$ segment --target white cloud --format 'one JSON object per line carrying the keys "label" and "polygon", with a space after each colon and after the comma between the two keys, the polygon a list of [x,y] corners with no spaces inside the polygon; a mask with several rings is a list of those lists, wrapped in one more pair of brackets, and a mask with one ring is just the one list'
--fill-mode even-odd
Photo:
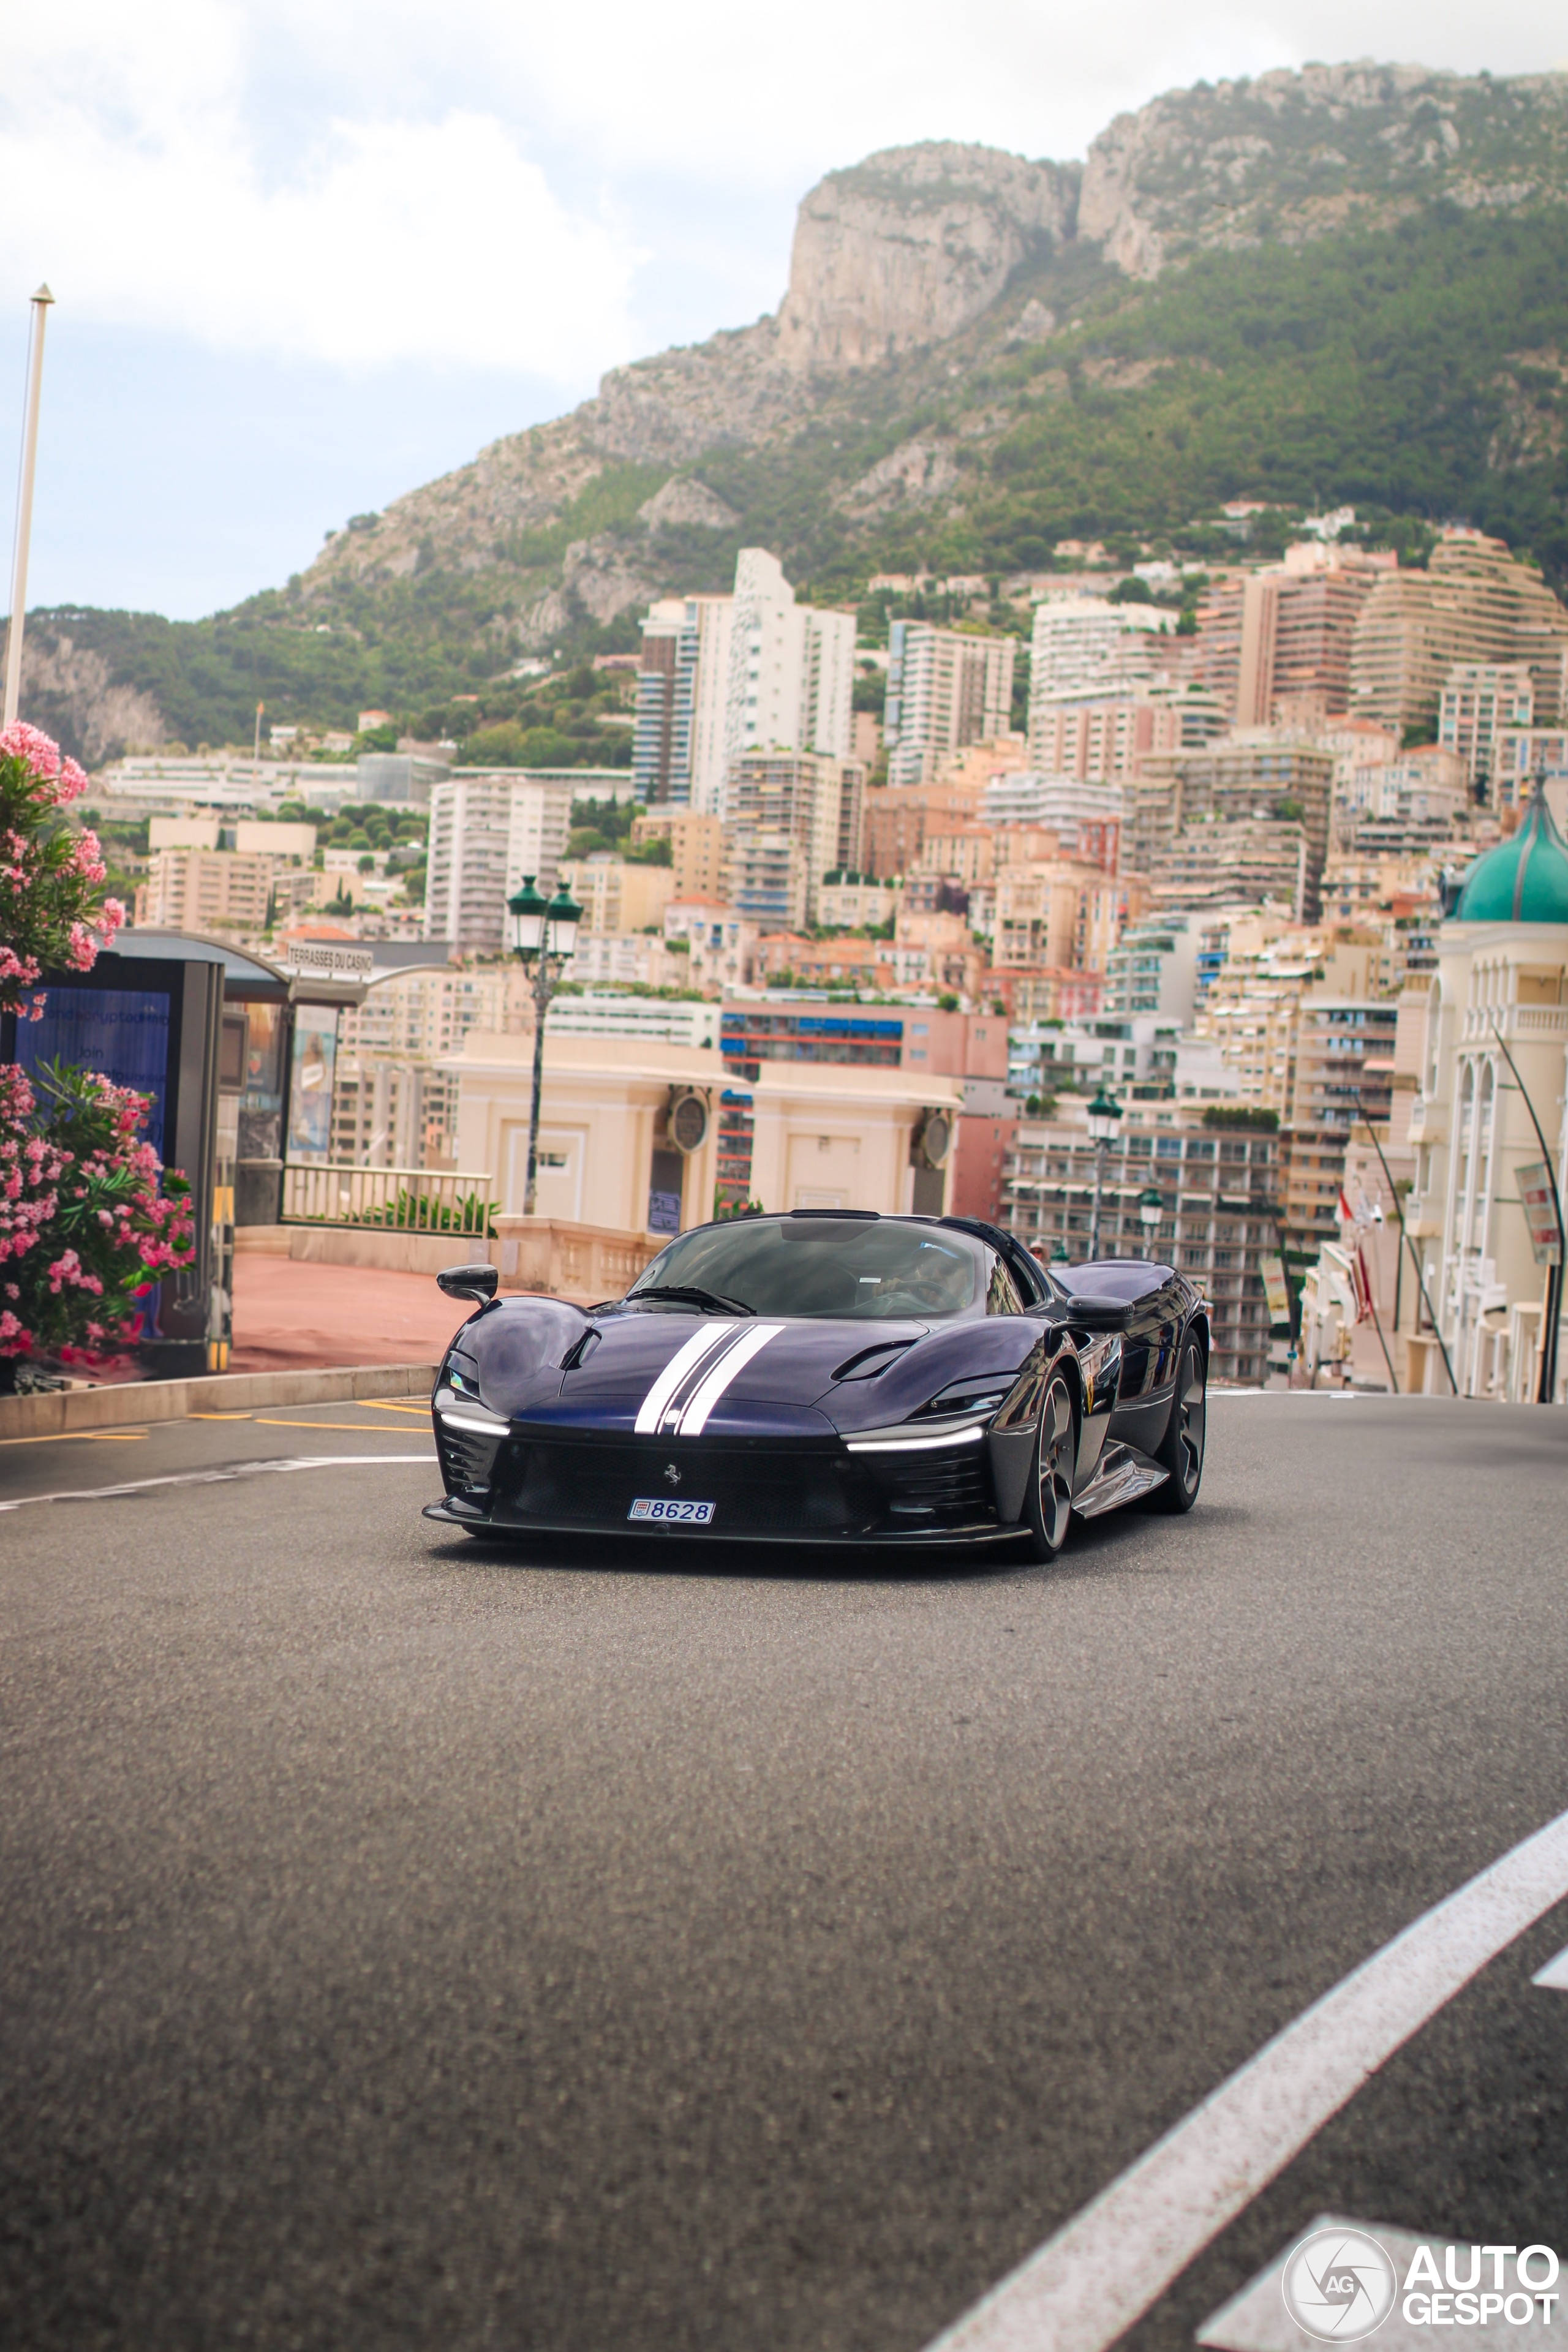
{"label": "white cloud", "polygon": [[[121,33],[116,77],[98,55],[87,98],[40,90],[0,129],[0,278],[19,289],[47,275],[57,296],[84,320],[189,335],[213,347],[369,367],[407,360],[511,369],[568,385],[626,352],[636,247],[604,200],[591,207],[563,203],[512,131],[488,111],[455,109],[426,121],[327,119],[279,160],[237,86],[235,46],[220,39],[222,11],[195,4],[178,11],[183,25],[210,37],[177,51],[181,70],[162,81]],[[32,58],[34,80],[51,79]]]}

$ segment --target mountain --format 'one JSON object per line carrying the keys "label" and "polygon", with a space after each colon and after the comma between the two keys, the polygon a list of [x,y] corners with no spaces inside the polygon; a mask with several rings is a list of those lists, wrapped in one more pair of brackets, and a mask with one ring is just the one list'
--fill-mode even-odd
{"label": "mountain", "polygon": [[244,740],[258,693],[279,715],[342,723],[365,700],[410,713],[479,691],[487,717],[510,715],[499,685],[521,654],[631,646],[637,610],[653,594],[727,584],[740,544],[766,543],[818,597],[856,599],[875,570],[997,574],[1047,566],[1057,540],[1098,536],[1117,549],[1227,547],[1215,522],[1223,501],[1247,496],[1290,510],[1352,503],[1386,541],[1418,550],[1424,524],[1464,517],[1530,550],[1556,582],[1568,564],[1568,76],[1467,78],[1363,61],[1172,92],[1109,125],[1080,167],[944,142],[886,151],[824,179],[801,203],[786,292],[775,315],[616,371],[571,415],[497,442],[464,467],[347,525],[289,585],[196,625],[84,612],[45,614],[29,643],[29,698],[95,757],[134,734]]}

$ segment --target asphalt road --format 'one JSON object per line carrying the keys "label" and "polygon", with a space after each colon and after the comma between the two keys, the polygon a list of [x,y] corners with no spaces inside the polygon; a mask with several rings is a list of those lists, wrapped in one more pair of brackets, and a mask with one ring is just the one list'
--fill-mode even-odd
{"label": "asphalt road", "polygon": [[[916,1568],[606,1544],[491,1552],[418,1518],[437,1483],[420,1416],[353,1405],[0,1449],[0,1496],[45,1495],[234,1467],[243,1474],[0,1514],[0,2341],[20,2352],[379,2352],[407,2346],[457,2352],[916,2352],[1285,2023],[1428,1906],[1568,1805],[1568,1415],[1470,1404],[1237,1396],[1215,1401],[1204,1498],[1185,1521],[1125,1514],[1076,1534],[1061,1563]],[[1173,2348],[1311,2216],[1325,2210],[1466,2239],[1568,2245],[1568,2000],[1528,1980],[1568,1939],[1568,1904],[1525,1934],[1408,2044],[1176,2283],[1129,2340]],[[254,1465],[325,1454],[343,1466],[275,1474]]]}

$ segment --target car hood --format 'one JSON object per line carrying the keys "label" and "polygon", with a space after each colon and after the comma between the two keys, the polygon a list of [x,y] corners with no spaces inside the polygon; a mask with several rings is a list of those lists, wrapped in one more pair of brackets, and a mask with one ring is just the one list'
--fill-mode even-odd
{"label": "car hood", "polygon": [[630,1428],[646,1434],[739,1433],[757,1430],[760,1417],[772,1428],[816,1429],[826,1436],[831,1424],[816,1408],[844,1374],[892,1362],[928,1331],[924,1324],[735,1318],[659,1313],[607,1317],[586,1345],[581,1361],[565,1372],[550,1419]]}

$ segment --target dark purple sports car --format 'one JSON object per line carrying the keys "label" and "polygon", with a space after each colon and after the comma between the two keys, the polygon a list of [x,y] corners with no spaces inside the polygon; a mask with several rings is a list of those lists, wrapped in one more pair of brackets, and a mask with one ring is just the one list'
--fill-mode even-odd
{"label": "dark purple sports car", "polygon": [[446,1495],[426,1515],[476,1535],[603,1533],[900,1547],[1013,1541],[1048,1559],[1061,1549],[1074,1511],[1087,1518],[1142,1496],[1172,1513],[1191,1509],[1202,1478],[1209,1340],[1205,1302],[1169,1266],[1124,1259],[1047,1270],[1010,1234],[978,1221],[832,1211],[734,1217],[684,1233],[659,1254],[624,1298],[585,1309],[542,1295],[497,1298],[493,1266],[456,1266],[437,1277],[447,1295],[481,1302],[454,1339],[439,1371],[432,1409]]}

